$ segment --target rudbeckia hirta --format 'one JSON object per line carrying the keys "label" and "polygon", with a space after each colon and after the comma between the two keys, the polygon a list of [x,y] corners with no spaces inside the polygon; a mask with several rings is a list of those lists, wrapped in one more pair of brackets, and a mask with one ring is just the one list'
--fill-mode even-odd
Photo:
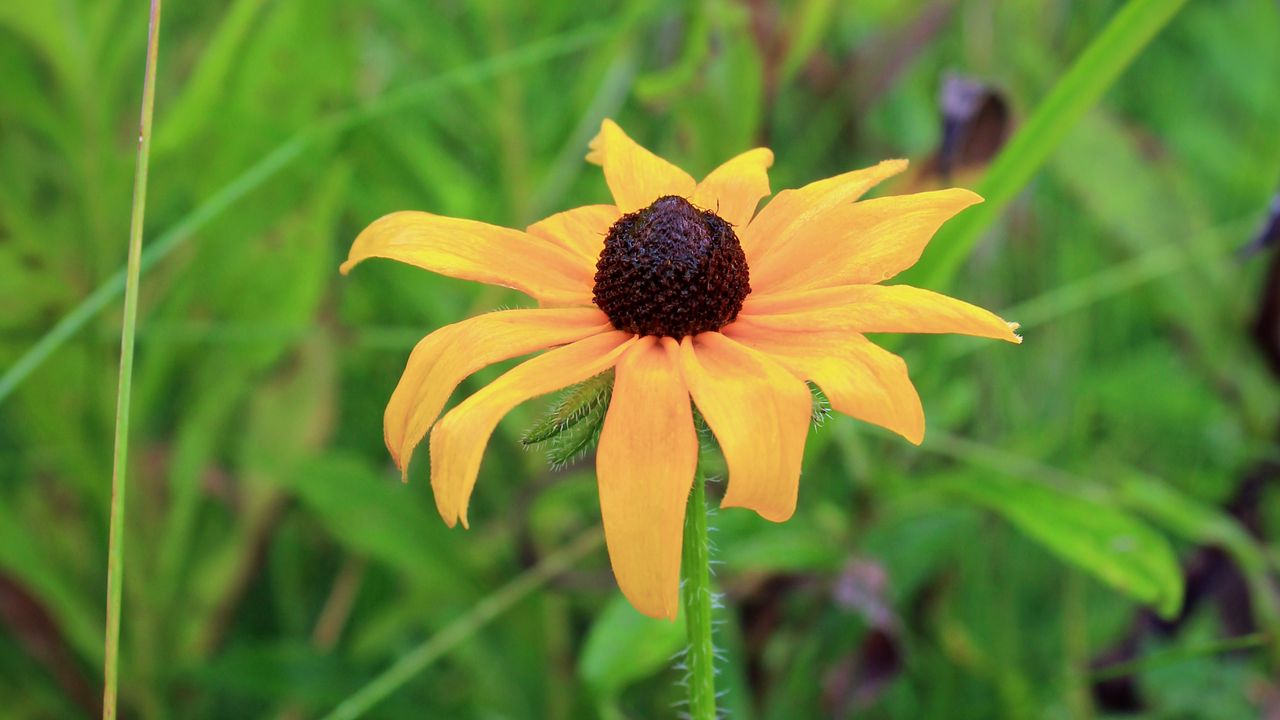
{"label": "rudbeckia hirta", "polygon": [[[605,121],[586,159],[601,166],[615,204],[584,206],[551,216],[522,231],[422,212],[397,212],[375,221],[357,237],[342,272],[371,256],[393,259],[449,276],[514,288],[538,301],[540,308],[496,311],[439,329],[418,343],[384,414],[385,443],[403,473],[420,441],[430,433],[431,486],[445,523],[467,525],[467,507],[488,439],[501,418],[520,403],[614,369],[615,379],[595,458],[607,548],[618,585],[635,608],[654,617],[676,616],[684,513],[700,452],[691,400],[715,436],[729,469],[722,507],[746,507],[773,521],[787,520],[796,507],[802,453],[811,418],[812,398],[806,380],[821,388],[834,410],[894,431],[915,444],[923,439],[925,416],[903,360],[866,339],[873,333],[957,333],[1019,342],[1015,327],[986,310],[916,287],[880,284],[914,264],[940,224],[981,198],[961,188],[860,201],[870,188],[907,167],[897,159],[777,193],[757,214],[756,207],[768,194],[772,151],[759,147],[732,158],[700,181],[637,144],[612,121]],[[523,362],[439,417],[450,395],[464,378],[489,364],[545,350]]]}

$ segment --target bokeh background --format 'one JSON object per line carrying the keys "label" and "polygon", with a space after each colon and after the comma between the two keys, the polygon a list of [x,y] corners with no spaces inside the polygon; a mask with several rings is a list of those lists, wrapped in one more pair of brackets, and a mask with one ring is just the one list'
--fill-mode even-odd
{"label": "bokeh background", "polygon": [[[642,619],[620,599],[592,530],[599,520],[590,461],[554,473],[518,440],[549,400],[535,400],[510,415],[491,441],[471,509],[472,531],[446,530],[433,508],[424,453],[402,486],[381,443],[381,412],[413,344],[429,330],[491,308],[529,305],[528,298],[375,261],[342,278],[336,268],[359,229],[385,212],[415,208],[520,227],[553,212],[609,198],[598,170],[581,159],[602,117],[616,117],[634,137],[697,174],[756,144],[776,149],[775,191],[893,156],[913,159],[913,170],[878,193],[978,184],[988,164],[1123,5],[1110,0],[823,0],[690,3],[355,0],[214,0],[165,7],[134,392],[121,681],[126,718],[319,718],[408,657],[368,717],[665,718],[679,712],[681,627]],[[734,718],[867,717],[1280,718],[1279,545],[1280,231],[1265,232],[1271,198],[1280,186],[1280,6],[1272,0],[1190,1],[1065,137],[1014,202],[997,213],[964,263],[934,286],[1024,323],[1022,347],[949,337],[886,338],[907,359],[927,409],[930,432],[923,448],[837,416],[811,434],[797,515],[776,526],[739,509],[715,514],[725,706]],[[122,286],[146,28],[145,1],[0,2],[0,403],[0,717],[93,717],[100,703],[107,525]],[[459,395],[497,376],[495,367],[466,382]]]}

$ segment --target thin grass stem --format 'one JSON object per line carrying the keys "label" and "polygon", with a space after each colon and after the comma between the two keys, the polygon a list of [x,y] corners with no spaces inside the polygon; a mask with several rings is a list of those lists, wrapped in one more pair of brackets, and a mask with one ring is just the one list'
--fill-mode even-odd
{"label": "thin grass stem", "polygon": [[323,720],[352,720],[361,716],[406,684],[430,665],[453,650],[522,600],[602,545],[604,535],[598,527],[581,535],[567,546],[548,556],[495,593],[478,602],[471,610],[442,629],[396,661],[393,665],[331,711]]}
{"label": "thin grass stem", "polygon": [[1138,674],[1159,668],[1167,667],[1214,655],[1263,647],[1269,642],[1266,633],[1253,633],[1234,637],[1225,638],[1186,648],[1175,648],[1136,659],[1104,666],[1092,672],[1090,678],[1094,683]]}
{"label": "thin grass stem", "polygon": [[[610,35],[604,26],[591,25],[532,43],[507,53],[449,71],[325,118],[301,129],[205,200],[190,213],[155,237],[141,257],[141,272],[145,271],[183,245],[200,230],[290,166],[309,151],[359,126],[435,98],[444,91],[482,82],[513,71],[567,55],[599,42]],[[51,355],[77,333],[125,289],[128,267],[117,272],[91,293],[49,330],[0,376],[0,402],[4,401]]]}
{"label": "thin grass stem", "polygon": [[106,634],[105,640],[103,720],[114,720],[117,714],[119,669],[119,654],[124,562],[124,526],[125,522],[130,404],[142,251],[142,240],[146,202],[161,11],[161,0],[151,0],[147,49],[142,98],[129,240],[115,429],[108,557]]}

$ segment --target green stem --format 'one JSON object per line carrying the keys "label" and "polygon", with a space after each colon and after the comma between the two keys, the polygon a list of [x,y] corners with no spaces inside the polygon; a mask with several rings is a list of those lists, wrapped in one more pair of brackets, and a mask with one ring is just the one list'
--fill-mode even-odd
{"label": "green stem", "polygon": [[684,570],[683,601],[689,645],[685,660],[688,669],[689,713],[692,720],[714,720],[717,716],[716,705],[714,645],[712,635],[712,593],[710,577],[705,479],[699,467],[695,472],[693,487],[687,508],[683,542],[683,566]]}
{"label": "green stem", "polygon": [[108,557],[107,598],[104,675],[103,720],[114,720],[117,712],[119,645],[124,563],[123,554],[129,420],[139,284],[151,138],[161,5],[161,0],[151,0],[147,50],[140,117],[140,125],[131,215],[116,416]]}

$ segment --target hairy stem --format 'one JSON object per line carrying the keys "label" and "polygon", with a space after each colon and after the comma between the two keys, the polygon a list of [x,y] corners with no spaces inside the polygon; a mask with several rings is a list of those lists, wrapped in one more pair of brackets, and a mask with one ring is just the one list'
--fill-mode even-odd
{"label": "hairy stem", "polygon": [[689,645],[685,660],[688,668],[689,712],[692,720],[712,720],[716,717],[715,662],[712,632],[712,593],[710,577],[705,479],[700,467],[695,473],[693,488],[687,508],[683,544],[683,566],[684,570],[683,601]]}

